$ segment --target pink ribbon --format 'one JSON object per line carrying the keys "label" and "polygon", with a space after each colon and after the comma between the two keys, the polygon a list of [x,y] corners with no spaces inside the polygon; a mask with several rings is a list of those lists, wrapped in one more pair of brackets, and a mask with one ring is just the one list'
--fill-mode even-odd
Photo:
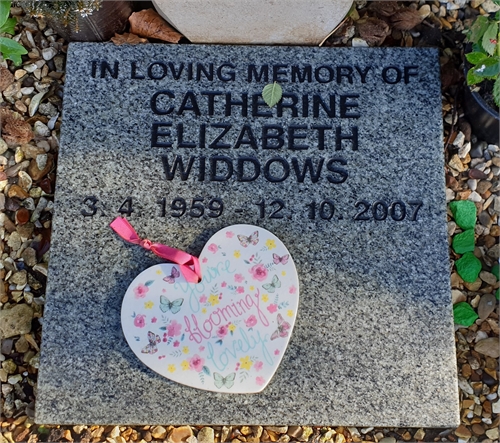
{"label": "pink ribbon", "polygon": [[139,245],[145,249],[151,251],[156,255],[169,261],[179,264],[180,270],[188,283],[198,283],[201,279],[201,272],[198,258],[191,255],[185,252],[159,243],[154,243],[147,239],[141,239],[126,218],[118,217],[109,225],[121,238],[130,243]]}

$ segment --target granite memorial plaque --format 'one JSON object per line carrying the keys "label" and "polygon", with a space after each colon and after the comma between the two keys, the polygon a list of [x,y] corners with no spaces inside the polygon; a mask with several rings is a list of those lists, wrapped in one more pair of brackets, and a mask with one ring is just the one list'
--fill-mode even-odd
{"label": "granite memorial plaque", "polygon": [[[364,48],[248,47],[180,45],[123,46],[75,43],[69,45],[51,252],[36,411],[36,422],[67,424],[290,424],[434,427],[459,425],[458,396],[450,289],[442,144],[441,102],[437,49]],[[126,217],[142,237],[198,255],[214,233],[233,224],[257,225],[278,236],[293,257],[299,277],[300,297],[294,330],[278,370],[264,391],[253,394],[230,394],[198,390],[168,380],[142,364],[126,343],[120,324],[121,301],[134,278],[149,267],[163,262],[150,252],[122,240],[108,226],[117,215]],[[283,99],[272,109],[265,105],[260,95],[264,85],[276,81],[283,87]]]}

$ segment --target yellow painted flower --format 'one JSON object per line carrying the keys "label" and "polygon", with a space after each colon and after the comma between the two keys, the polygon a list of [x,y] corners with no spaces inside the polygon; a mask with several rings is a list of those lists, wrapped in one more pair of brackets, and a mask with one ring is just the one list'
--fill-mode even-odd
{"label": "yellow painted flower", "polygon": [[237,259],[241,257],[241,254],[239,250],[235,250],[233,254],[233,256]]}
{"label": "yellow painted flower", "polygon": [[204,315],[207,311],[207,309],[206,308],[202,308],[202,312]]}
{"label": "yellow painted flower", "polygon": [[213,295],[213,294],[209,296],[208,301],[212,306],[219,304],[219,299],[217,295]]}
{"label": "yellow painted flower", "polygon": [[281,274],[282,276],[286,276],[286,271],[282,271]]}
{"label": "yellow painted flower", "polygon": [[188,354],[189,352],[189,350],[188,346],[184,346],[182,349],[182,351],[184,354]]}
{"label": "yellow painted flower", "polygon": [[269,299],[268,294],[263,294],[261,297],[262,301],[266,303],[267,301],[268,303]]}
{"label": "yellow painted flower", "polygon": [[288,317],[293,317],[293,310],[288,310],[287,313]]}
{"label": "yellow painted flower", "polygon": [[231,332],[234,332],[236,328],[236,325],[235,325],[231,323],[229,326],[230,327],[228,327]]}
{"label": "yellow painted flower", "polygon": [[144,308],[147,309],[152,309],[154,305],[155,304],[151,301],[148,301],[144,303]]}
{"label": "yellow painted flower", "polygon": [[162,270],[160,269],[159,268],[156,272],[157,275],[162,275]]}
{"label": "yellow painted flower", "polygon": [[265,244],[266,244],[267,248],[270,250],[275,249],[276,247],[275,241],[271,239],[268,239]]}
{"label": "yellow painted flower", "polygon": [[167,368],[168,372],[172,373],[175,372],[176,368],[174,364],[169,364]]}
{"label": "yellow painted flower", "polygon": [[250,291],[254,291],[255,289],[255,287],[254,286],[250,286],[249,289]]}
{"label": "yellow painted flower", "polygon": [[241,369],[242,368],[247,370],[251,370],[250,369],[253,364],[253,362],[251,361],[249,356],[247,356],[240,358]]}
{"label": "yellow painted flower", "polygon": [[181,364],[182,370],[189,370],[190,368],[189,362],[186,360],[182,361]]}

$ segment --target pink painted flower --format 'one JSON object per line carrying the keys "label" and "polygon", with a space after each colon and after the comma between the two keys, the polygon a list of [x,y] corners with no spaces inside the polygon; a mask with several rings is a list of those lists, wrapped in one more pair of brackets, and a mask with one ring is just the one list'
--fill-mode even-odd
{"label": "pink painted flower", "polygon": [[172,320],[168,326],[167,327],[167,334],[170,338],[171,337],[177,336],[181,334],[182,325],[175,320]]}
{"label": "pink painted flower", "polygon": [[289,293],[292,294],[296,293],[297,289],[293,284],[289,289]]}
{"label": "pink painted flower", "polygon": [[134,325],[139,328],[143,328],[145,325],[146,324],[145,319],[145,315],[139,314],[140,315],[136,315],[134,319]]}
{"label": "pink painted flower", "polygon": [[227,325],[221,325],[217,330],[217,336],[222,339],[223,338],[226,336],[229,330]]}
{"label": "pink painted flower", "polygon": [[151,320],[151,323],[156,323],[157,322],[157,318],[155,317],[154,316]]}
{"label": "pink painted flower", "polygon": [[249,271],[254,279],[259,281],[263,281],[267,278],[268,272],[266,268],[262,264],[258,264],[251,267]]}
{"label": "pink painted flower", "polygon": [[256,371],[260,371],[261,370],[263,366],[263,362],[261,361],[257,361],[254,365],[254,368]]}
{"label": "pink painted flower", "polygon": [[149,289],[146,285],[142,284],[139,284],[134,290],[135,298],[140,299],[140,298],[144,298],[149,290]]}
{"label": "pink painted flower", "polygon": [[205,350],[205,347],[204,346],[200,346],[199,348],[200,352]]}
{"label": "pink painted flower", "polygon": [[235,277],[235,282],[240,283],[244,281],[244,277],[240,274],[235,274],[234,279]]}
{"label": "pink painted flower", "polygon": [[257,320],[255,316],[256,315],[251,315],[247,320],[246,318],[245,323],[246,327],[250,328],[255,326],[257,324]]}
{"label": "pink painted flower", "polygon": [[213,243],[208,246],[208,250],[213,253],[216,253],[218,250],[217,244]]}
{"label": "pink painted flower", "polygon": [[227,284],[225,281],[221,283],[221,287],[224,288],[228,285]]}
{"label": "pink painted flower", "polygon": [[181,343],[177,340],[175,341],[174,341],[173,345],[174,347],[178,347],[180,344]]}
{"label": "pink painted flower", "polygon": [[274,355],[279,355],[280,354],[280,350],[278,349],[277,348],[274,352]]}
{"label": "pink painted flower", "polygon": [[236,292],[240,294],[244,293],[244,288],[242,286],[238,286],[240,287],[237,287]]}
{"label": "pink painted flower", "polygon": [[207,298],[205,294],[203,294],[200,298],[200,300],[199,298],[200,303],[205,303],[207,302]]}
{"label": "pink painted flower", "polygon": [[204,359],[199,356],[196,353],[192,358],[188,360],[190,369],[199,372],[201,372],[203,368],[204,363]]}
{"label": "pink painted flower", "polygon": [[270,304],[267,308],[267,309],[271,314],[276,312],[277,310],[277,305],[275,304]]}
{"label": "pink painted flower", "polygon": [[231,231],[227,231],[226,233],[226,237],[228,238],[232,238],[234,235],[235,234]]}
{"label": "pink painted flower", "polygon": [[265,382],[264,378],[260,376],[256,377],[256,384],[259,386],[263,386]]}

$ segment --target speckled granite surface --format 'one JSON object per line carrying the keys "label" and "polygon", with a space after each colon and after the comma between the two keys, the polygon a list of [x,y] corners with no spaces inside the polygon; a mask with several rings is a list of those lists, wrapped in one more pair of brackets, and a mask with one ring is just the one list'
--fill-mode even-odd
{"label": "speckled granite surface", "polygon": [[[447,248],[438,52],[430,49],[353,49],[171,45],[116,46],[109,44],[71,44],[69,50],[51,253],[36,412],[37,423],[77,424],[284,424],[451,427],[459,425],[458,402]],[[298,318],[288,349],[270,385],[260,394],[234,395],[201,391],[168,381],[141,364],[125,343],[120,324],[120,306],[126,287],[141,270],[162,261],[139,247],[125,244],[108,227],[126,198],[132,197],[134,212],[128,217],[141,236],[198,254],[206,240],[220,228],[239,222],[260,225],[279,236],[293,255],[302,282]],[[169,204],[175,198],[222,198],[225,207],[221,217],[172,217]],[[281,117],[252,98],[268,82],[247,77],[250,63],[258,75],[267,64],[270,83],[275,75],[286,94]],[[167,180],[162,155],[170,166],[178,154],[186,165],[193,156],[193,167],[186,180]],[[225,181],[210,180],[229,174],[223,159],[211,177],[211,156],[226,156],[233,165],[233,175]],[[282,142],[277,138],[262,141],[262,133],[277,134],[283,130],[283,147],[264,150]],[[337,135],[354,136],[358,127],[357,150],[349,140],[336,144]],[[317,177],[307,172],[302,183],[299,178],[309,157]],[[226,106],[226,101],[242,101],[247,92],[248,108]],[[251,157],[242,171],[238,176],[238,158]],[[254,174],[257,162],[262,171],[255,181],[242,181]],[[215,142],[225,123],[233,125],[225,136]],[[205,128],[205,147],[199,147],[203,124]],[[197,82],[197,63],[206,69]],[[285,207],[271,218],[281,199]],[[316,201],[315,220],[308,205]],[[264,219],[257,203],[265,201]],[[161,215],[163,197],[167,203],[165,216]],[[155,143],[153,123],[159,123]],[[329,221],[332,202],[336,211]],[[200,165],[206,156],[204,175]]]}

